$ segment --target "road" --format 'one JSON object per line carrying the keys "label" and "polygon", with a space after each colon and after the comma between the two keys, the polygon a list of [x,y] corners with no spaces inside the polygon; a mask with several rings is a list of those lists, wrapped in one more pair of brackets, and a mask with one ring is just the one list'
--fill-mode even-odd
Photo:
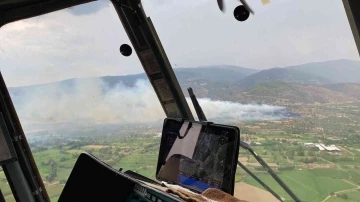
{"label": "road", "polygon": [[360,186],[348,180],[344,179],[341,180],[343,181],[354,186],[356,186],[356,188],[347,189],[338,191],[333,193],[336,195],[334,196],[329,195],[321,202],[324,202],[328,200],[329,198],[334,197],[338,194],[346,192],[354,191],[360,189]]}

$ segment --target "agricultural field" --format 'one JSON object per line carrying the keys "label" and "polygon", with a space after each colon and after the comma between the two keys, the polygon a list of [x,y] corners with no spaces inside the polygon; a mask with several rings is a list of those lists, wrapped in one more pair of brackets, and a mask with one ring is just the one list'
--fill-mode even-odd
{"label": "agricultural field", "polygon": [[[360,112],[355,111],[360,107],[357,103],[348,105],[337,105],[291,106],[295,111],[302,113],[304,117],[277,121],[264,121],[233,123],[241,129],[241,139],[249,143],[252,147],[269,165],[292,190],[304,201],[342,202],[347,201],[360,201],[360,195]],[[52,136],[48,138],[34,135],[31,139],[30,144],[38,167],[50,197],[52,201],[57,201],[77,158],[81,152],[88,152],[99,158],[116,169],[131,170],[150,178],[155,179],[155,175],[160,139],[158,135],[161,127],[157,130],[151,129],[146,132],[131,135],[117,134],[98,134],[90,136],[71,137],[67,136]],[[247,151],[240,149],[239,160],[276,192],[286,201],[291,201],[290,197]],[[238,167],[235,180],[239,182],[244,182],[264,190],[264,188]],[[16,201],[11,197],[11,192],[3,172],[0,171],[0,187],[7,201]],[[317,147],[308,147],[303,144],[308,143],[322,143],[326,145],[335,145],[342,151],[336,152],[319,151]],[[328,128],[333,128],[333,131],[328,133]],[[136,131],[135,127],[130,131]],[[345,109],[344,113],[339,112]]]}
{"label": "agricultural field", "polygon": [[[317,174],[323,172],[324,169],[313,169],[311,170],[299,170],[283,172],[279,174],[280,178],[290,187],[299,198],[305,201],[321,201],[329,195],[338,191],[345,190],[350,190],[358,187],[351,182],[346,180],[349,176],[340,176],[342,175],[341,171],[340,174],[337,169],[331,169],[325,173],[319,175]],[[258,176],[267,184],[283,197],[288,200],[292,199],[282,189],[271,176],[263,174]],[[257,186],[257,183],[251,177],[246,177],[245,180],[246,183]]]}

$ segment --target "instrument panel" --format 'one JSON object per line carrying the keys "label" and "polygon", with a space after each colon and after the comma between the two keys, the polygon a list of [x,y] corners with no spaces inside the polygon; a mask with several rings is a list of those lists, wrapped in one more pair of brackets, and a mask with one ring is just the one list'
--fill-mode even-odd
{"label": "instrument panel", "polygon": [[126,202],[173,202],[177,201],[161,193],[159,193],[155,191],[142,186],[138,184],[137,183],[134,187],[134,191],[128,195],[127,199],[126,197]]}
{"label": "instrument panel", "polygon": [[145,182],[130,175],[118,171],[88,153],[82,153],[77,160],[66,184],[59,198],[58,202],[81,202],[98,201],[117,202],[121,201],[156,202],[171,202],[184,201],[172,194],[167,193],[161,189],[153,188],[160,185],[148,186],[149,182]]}

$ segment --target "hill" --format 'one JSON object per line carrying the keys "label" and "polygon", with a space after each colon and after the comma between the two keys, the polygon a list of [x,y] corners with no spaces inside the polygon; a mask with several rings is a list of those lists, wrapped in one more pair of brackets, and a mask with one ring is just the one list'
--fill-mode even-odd
{"label": "hill", "polygon": [[[289,68],[274,68],[261,71],[233,66],[224,66],[213,66],[190,68],[175,68],[174,70],[183,91],[187,97],[187,88],[192,87],[198,98],[210,98],[216,100],[220,100],[247,103],[257,102],[270,103],[282,103],[286,104],[297,103],[328,103],[354,101],[360,99],[360,84],[350,83],[333,83],[330,79]],[[135,75],[117,76],[109,76],[89,78],[78,78],[45,84],[12,88],[9,88],[13,101],[19,106],[36,96],[38,99],[45,98],[55,101],[65,95],[77,96],[80,94],[88,94],[92,92],[97,92],[97,98],[109,92],[126,90],[133,91],[133,88],[138,80],[144,80],[146,85],[151,86],[145,74],[133,74]]]}
{"label": "hill", "polygon": [[268,103],[286,104],[295,103],[299,104],[316,103],[314,102],[323,103],[333,103],[355,101],[358,99],[344,93],[331,90],[322,86],[307,85],[281,82],[277,81],[272,82],[268,82],[256,85],[251,88],[247,90],[246,94],[247,100],[260,101]]}
{"label": "hill", "polygon": [[194,80],[205,80],[215,82],[225,83],[229,83],[237,81],[257,72],[259,71],[257,70],[246,68],[235,66],[224,65],[220,65],[218,66],[208,66],[192,68],[175,68],[174,71],[180,83],[185,83]]}
{"label": "hill", "polygon": [[332,81],[327,79],[320,76],[317,76],[299,71],[291,69],[279,68],[271,68],[273,69],[269,69],[258,72],[247,77],[241,80],[234,85],[236,85],[243,89],[247,89],[252,87],[252,86],[266,82],[275,81],[304,84],[314,84],[312,85],[327,84],[332,83]]}
{"label": "hill", "polygon": [[304,64],[295,66],[285,67],[287,69],[297,70],[302,72],[319,76],[323,77],[338,83],[360,83],[360,61],[347,60],[343,59],[341,60],[337,60],[322,62]]}
{"label": "hill", "polygon": [[360,84],[354,83],[341,83],[337,84],[332,84],[324,85],[324,87],[325,87],[332,90],[336,91],[341,92],[350,96],[355,97],[359,99],[360,99]]}
{"label": "hill", "polygon": [[185,95],[188,96],[187,87],[192,86],[195,93],[198,98],[210,98],[213,100],[218,100],[245,103],[260,103],[285,105],[292,104],[306,104],[318,102],[321,103],[333,103],[340,102],[355,101],[356,99],[351,96],[319,86],[306,85],[290,83],[278,81],[270,81],[255,85],[248,89],[244,90],[236,86],[212,83],[194,83],[195,85],[182,85],[182,89]]}
{"label": "hill", "polygon": [[[200,97],[215,97],[227,100],[231,100],[233,96],[232,91],[227,90],[231,88],[231,84],[238,80],[258,71],[258,70],[226,65],[219,65],[213,66],[187,68],[175,68],[174,71],[186,96],[187,94],[187,87],[193,87],[196,91]],[[135,83],[140,80],[145,80],[146,85],[150,85],[147,76],[143,73],[139,74],[120,76],[108,76],[89,78],[77,78],[65,80],[57,82],[28,86],[18,87],[11,87],[9,88],[13,101],[19,104],[26,101],[25,97],[33,96],[44,97],[50,96],[49,92],[53,95],[76,94],[79,90],[87,88],[93,89],[98,88],[102,89],[95,89],[105,93],[113,89],[120,84],[126,87],[134,87]],[[234,91],[239,92],[239,88]]]}
{"label": "hill", "polygon": [[[231,101],[245,103],[266,103],[282,105],[295,104],[331,103],[353,102],[354,101],[360,100],[360,97],[354,95],[353,90],[354,88],[345,87],[342,89],[331,89],[330,86],[342,86],[342,84],[317,85],[301,84],[278,81],[268,81],[262,83],[256,84],[245,90],[235,85],[227,85],[219,83],[209,83],[205,82],[200,84],[195,82],[192,87],[195,93],[198,98],[206,97],[215,100]],[[186,88],[183,84],[182,87],[186,96],[188,95]]]}

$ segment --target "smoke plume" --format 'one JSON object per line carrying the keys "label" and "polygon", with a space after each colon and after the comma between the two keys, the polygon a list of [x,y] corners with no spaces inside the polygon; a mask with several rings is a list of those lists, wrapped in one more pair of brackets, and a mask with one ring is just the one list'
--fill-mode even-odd
{"label": "smoke plume", "polygon": [[[122,124],[160,122],[166,117],[154,91],[147,81],[143,80],[138,80],[132,88],[120,83],[114,86],[110,86],[101,79],[76,79],[65,86],[63,82],[43,85],[10,89],[10,92],[18,114],[23,125],[64,123],[109,124]],[[250,120],[269,120],[280,119],[288,117],[287,111],[285,107],[266,105],[244,104],[222,101],[215,101],[210,99],[200,98],[199,102],[209,120],[225,123]],[[191,100],[186,98],[190,106],[195,116],[195,111],[192,106]]]}

